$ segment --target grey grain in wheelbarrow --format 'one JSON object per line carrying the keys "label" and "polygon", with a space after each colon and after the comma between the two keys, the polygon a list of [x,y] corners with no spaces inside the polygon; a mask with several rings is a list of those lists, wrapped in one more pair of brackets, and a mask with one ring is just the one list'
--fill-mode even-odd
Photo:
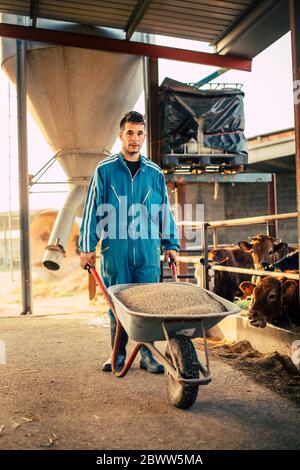
{"label": "grey grain in wheelbarrow", "polygon": [[[115,307],[117,315],[121,323],[128,335],[132,340],[145,342],[164,341],[166,338],[163,330],[162,323],[165,322],[169,336],[173,337],[177,334],[184,334],[191,338],[202,337],[202,331],[201,320],[203,321],[205,330],[210,329],[225,317],[229,315],[237,314],[240,310],[238,306],[205,289],[208,295],[222,304],[226,309],[226,311],[206,314],[199,314],[181,316],[175,315],[173,316],[169,315],[165,316],[160,314],[157,315],[153,314],[150,315],[142,312],[132,311],[118,299],[118,295],[124,289],[141,285],[149,285],[147,284],[121,284],[109,287],[108,291],[111,297]],[[184,283],[173,283],[182,285]]]}

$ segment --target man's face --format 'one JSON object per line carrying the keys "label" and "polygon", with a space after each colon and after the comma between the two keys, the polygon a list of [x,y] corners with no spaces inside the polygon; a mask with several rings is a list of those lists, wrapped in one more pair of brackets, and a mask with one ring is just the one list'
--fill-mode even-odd
{"label": "man's face", "polygon": [[122,143],[122,150],[129,154],[135,154],[140,153],[140,150],[144,142],[146,134],[145,133],[145,125],[137,123],[125,123],[125,128],[119,132],[119,137]]}

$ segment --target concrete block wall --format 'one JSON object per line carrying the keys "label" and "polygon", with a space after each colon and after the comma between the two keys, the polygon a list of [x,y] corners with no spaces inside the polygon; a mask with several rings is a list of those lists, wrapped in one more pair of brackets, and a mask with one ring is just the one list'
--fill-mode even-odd
{"label": "concrete block wall", "polygon": [[[277,191],[278,209],[278,213],[291,212],[296,212],[297,208],[296,203],[296,177],[295,173],[282,173],[277,176]],[[290,243],[297,243],[297,223],[296,219],[292,219],[278,222],[278,230],[280,238],[289,242]]]}
{"label": "concrete block wall", "polygon": [[[251,184],[240,184],[233,187],[226,184],[225,209],[226,219],[264,215],[268,213],[267,185],[262,183],[255,183]],[[278,213],[296,212],[296,183],[295,174],[291,172],[283,172],[277,174],[277,195]],[[232,240],[237,241],[241,239],[245,239],[249,236],[258,233],[266,233],[266,227],[263,225],[251,225],[253,226],[232,228],[219,233],[223,235],[219,243],[227,243]],[[291,243],[297,243],[297,226],[296,219],[291,219],[278,222],[278,235],[281,239]]]}
{"label": "concrete block wall", "polygon": [[[262,183],[251,183],[247,184],[243,183],[234,185],[226,184],[225,193],[225,218],[230,219],[259,216],[268,214],[267,185]],[[234,227],[220,231],[219,237],[219,243],[236,243],[241,240],[247,240],[249,236],[252,236],[258,233],[266,233],[266,228],[262,225],[251,225],[249,226],[244,226]]]}
{"label": "concrete block wall", "polygon": [[[225,216],[225,203],[224,205],[225,190],[224,185],[219,185],[219,195],[217,200],[214,199],[214,184],[204,183],[200,184],[196,184],[192,183],[185,186],[185,197],[186,203],[193,204],[204,204],[204,220],[224,220]],[[171,204],[173,204],[175,200],[174,194],[170,188],[168,190]]]}
{"label": "concrete block wall", "polygon": [[[268,194],[267,185],[263,183],[235,184],[233,185],[228,183],[219,185],[217,199],[214,198],[215,190],[214,184],[203,183],[201,184],[187,184],[185,189],[186,193],[186,202],[193,204],[204,204],[204,217],[206,221],[219,220],[225,220],[237,218],[260,216],[268,214]],[[277,191],[278,213],[292,212],[296,212],[296,178],[294,172],[285,171],[277,174]],[[252,225],[217,230],[219,244],[234,244],[258,233],[266,233],[266,227],[263,225]],[[278,235],[281,239],[291,243],[297,243],[297,225],[295,219],[278,222]],[[174,202],[174,196],[170,191],[170,196],[171,202]],[[212,243],[212,236],[209,236],[209,242]]]}

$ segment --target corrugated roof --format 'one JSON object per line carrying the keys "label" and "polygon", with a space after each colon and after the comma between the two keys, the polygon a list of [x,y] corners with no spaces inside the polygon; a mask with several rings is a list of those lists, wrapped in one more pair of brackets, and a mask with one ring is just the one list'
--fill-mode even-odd
{"label": "corrugated roof", "polygon": [[248,5],[256,3],[252,0],[238,1],[234,2],[205,0],[199,1],[183,1],[167,0],[163,2],[152,1],[137,29],[138,31],[149,32],[155,34],[165,34],[171,36],[176,36],[208,42],[212,42],[233,22],[250,6]]}
{"label": "corrugated roof", "polygon": [[[163,1],[151,1],[136,30],[142,32],[202,40],[207,42],[215,40],[226,28],[252,4],[258,3],[254,0],[225,1],[201,0],[195,1],[169,0]],[[131,15],[138,2],[133,0],[90,0],[84,2],[77,0],[38,0],[38,17],[58,20],[91,24],[121,29],[125,30]],[[4,12],[30,16],[31,0],[0,1],[0,10]]]}
{"label": "corrugated roof", "polygon": [[[161,1],[133,0],[87,0],[83,2],[79,0],[5,0],[0,0],[0,12],[10,13],[28,16],[35,10],[38,18],[75,22],[120,29],[126,31],[132,23],[136,19],[132,28],[135,31],[203,41],[215,44],[251,15],[257,20],[259,31],[256,30],[256,21],[252,21],[251,25],[245,26],[247,32],[252,27],[251,34],[247,36],[245,48],[241,41],[238,48],[244,47],[243,54],[251,58],[257,53],[275,40],[287,31],[288,5],[287,0],[168,0]],[[278,13],[278,19],[274,13],[274,21],[269,19],[268,32],[263,25],[263,17],[271,15],[273,10]],[[234,45],[225,52],[235,53]],[[255,17],[256,9],[259,14]],[[262,45],[258,44],[261,39]],[[256,42],[254,47],[252,42]]]}
{"label": "corrugated roof", "polygon": [[124,29],[132,11],[135,6],[136,2],[135,0],[126,0],[126,3],[121,1],[105,1],[89,0],[85,2],[81,2],[76,0],[69,1],[65,0],[49,1],[51,0],[41,0],[39,5],[38,16],[42,18],[46,18],[58,20],[92,24],[95,25],[120,29]]}

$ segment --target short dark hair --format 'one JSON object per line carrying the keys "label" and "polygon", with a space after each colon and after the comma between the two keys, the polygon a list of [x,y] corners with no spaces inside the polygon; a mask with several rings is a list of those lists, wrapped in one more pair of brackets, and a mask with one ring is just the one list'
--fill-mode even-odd
{"label": "short dark hair", "polygon": [[121,120],[120,123],[120,128],[122,131],[125,127],[125,124],[128,123],[144,124],[145,125],[146,123],[144,119],[143,115],[138,112],[134,111],[128,111]]}

